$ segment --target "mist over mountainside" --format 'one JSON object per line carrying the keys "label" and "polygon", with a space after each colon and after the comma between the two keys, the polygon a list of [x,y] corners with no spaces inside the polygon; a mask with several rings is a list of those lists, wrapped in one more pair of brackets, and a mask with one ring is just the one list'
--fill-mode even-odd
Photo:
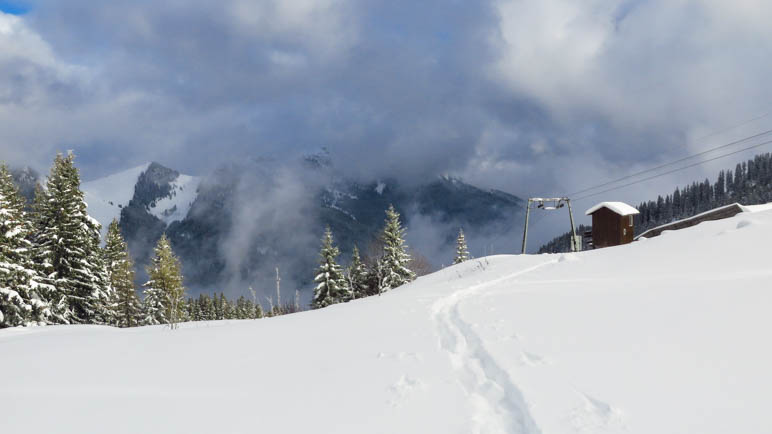
{"label": "mist over mountainside", "polygon": [[[411,186],[394,179],[356,181],[342,177],[325,152],[288,162],[265,158],[256,158],[222,166],[204,178],[191,177],[154,162],[137,176],[131,199],[119,208],[120,226],[136,263],[138,284],[144,283],[146,266],[156,242],[165,231],[182,263],[185,280],[193,295],[201,292],[224,291],[230,295],[247,294],[249,286],[266,295],[275,294],[275,267],[280,269],[284,297],[292,298],[295,289],[308,289],[316,266],[320,238],[325,227],[329,225],[342,252],[339,262],[346,263],[355,244],[366,255],[374,250],[373,245],[384,222],[386,208],[392,203],[401,214],[408,230],[407,241],[413,252],[426,258],[434,269],[452,262],[453,243],[460,227],[464,229],[473,255],[479,256],[494,249],[511,252],[517,243],[522,222],[522,200],[502,191],[479,189],[456,178],[445,176]],[[84,190],[102,188],[99,183],[110,176],[84,183]],[[300,293],[304,300],[310,299],[310,291]]]}
{"label": "mist over mountainside", "polygon": [[[221,166],[209,175],[200,178],[189,176],[154,162],[81,184],[92,214],[103,226],[103,232],[113,218],[117,218],[136,265],[138,287],[148,279],[145,271],[157,240],[165,232],[182,263],[185,282],[193,296],[203,292],[223,291],[230,296],[247,295],[249,286],[266,296],[275,294],[275,268],[281,269],[283,297],[290,299],[298,288],[304,301],[310,300],[311,281],[317,262],[320,239],[325,227],[329,226],[341,251],[340,263],[347,264],[353,247],[357,246],[364,256],[375,255],[378,234],[384,223],[386,209],[391,203],[398,210],[407,229],[407,242],[412,252],[426,259],[433,270],[452,262],[455,239],[459,229],[464,229],[472,256],[516,250],[522,226],[523,204],[520,198],[498,190],[483,190],[448,175],[410,184],[393,179],[363,181],[344,178],[325,152],[290,161],[261,157]],[[28,199],[32,199],[35,184],[45,180],[32,170],[15,170],[15,179]]]}

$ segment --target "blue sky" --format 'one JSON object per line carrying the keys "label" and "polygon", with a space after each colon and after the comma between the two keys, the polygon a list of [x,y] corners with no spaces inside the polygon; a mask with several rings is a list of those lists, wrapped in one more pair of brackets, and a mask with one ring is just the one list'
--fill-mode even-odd
{"label": "blue sky", "polygon": [[4,12],[9,14],[20,15],[24,14],[29,11],[29,5],[24,2],[16,1],[0,0],[0,11]]}

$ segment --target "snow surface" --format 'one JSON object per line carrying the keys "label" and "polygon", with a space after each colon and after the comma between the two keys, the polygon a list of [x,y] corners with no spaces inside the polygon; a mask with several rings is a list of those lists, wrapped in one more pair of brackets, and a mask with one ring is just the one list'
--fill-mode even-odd
{"label": "snow surface", "polygon": [[126,206],[133,197],[135,186],[140,175],[148,169],[150,162],[109,176],[82,183],[81,189],[84,193],[85,200],[88,205],[88,214],[97,220],[102,226],[102,237],[106,234],[107,228],[113,219],[119,218],[122,207]]}
{"label": "snow surface", "polygon": [[768,415],[768,397],[772,384],[769,332],[772,328],[769,247],[772,241],[772,211],[762,211],[712,222],[622,246],[570,254],[487,257],[452,266],[383,295],[314,311],[263,320],[190,323],[173,332],[161,326],[125,329],[91,326],[57,326],[0,330],[1,409],[0,432],[51,433],[210,433],[292,432],[369,433],[706,433],[772,433],[772,419]]}
{"label": "snow surface", "polygon": [[168,225],[173,222],[184,219],[197,196],[197,191],[202,178],[180,174],[176,180],[171,183],[171,191],[169,195],[151,204],[149,212],[163,221]]}
{"label": "snow surface", "polygon": [[605,207],[622,216],[633,215],[639,214],[639,211],[635,208],[623,202],[602,202],[597,204],[586,211],[584,215],[589,215],[600,209]]}

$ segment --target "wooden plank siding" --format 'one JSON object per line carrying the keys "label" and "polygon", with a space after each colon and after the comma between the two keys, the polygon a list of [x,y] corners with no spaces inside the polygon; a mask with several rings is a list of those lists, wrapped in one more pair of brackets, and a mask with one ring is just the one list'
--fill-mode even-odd
{"label": "wooden plank siding", "polygon": [[594,248],[600,248],[614,246],[629,243],[633,241],[633,236],[634,228],[630,223],[630,216],[622,216],[609,209],[604,207],[592,213],[592,240]]}
{"label": "wooden plank siding", "polygon": [[739,203],[736,203],[717,208],[688,218],[663,225],[647,230],[635,238],[636,240],[642,237],[649,238],[655,237],[667,230],[676,230],[694,226],[705,221],[711,221],[723,219],[735,216],[743,211],[742,207]]}

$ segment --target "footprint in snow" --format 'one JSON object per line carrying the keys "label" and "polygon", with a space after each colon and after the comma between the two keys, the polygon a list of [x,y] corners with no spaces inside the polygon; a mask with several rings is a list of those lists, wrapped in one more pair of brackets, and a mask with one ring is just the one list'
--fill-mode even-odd
{"label": "footprint in snow", "polygon": [[530,353],[525,351],[521,351],[520,360],[524,365],[531,366],[547,365],[552,364],[550,360],[546,358],[533,353]]}
{"label": "footprint in snow", "polygon": [[406,352],[388,353],[380,352],[376,355],[378,359],[393,359],[401,361],[422,361],[423,359],[420,353],[410,352]]}
{"label": "footprint in snow", "polygon": [[389,404],[393,407],[399,406],[407,401],[415,392],[423,389],[426,387],[424,383],[418,379],[413,378],[405,374],[401,376],[399,380],[391,386],[389,389],[393,396],[389,401]]}
{"label": "footprint in snow", "polygon": [[581,403],[572,410],[569,417],[573,426],[579,431],[595,433],[605,429],[624,428],[624,423],[622,411],[605,402],[592,397],[577,390]]}

